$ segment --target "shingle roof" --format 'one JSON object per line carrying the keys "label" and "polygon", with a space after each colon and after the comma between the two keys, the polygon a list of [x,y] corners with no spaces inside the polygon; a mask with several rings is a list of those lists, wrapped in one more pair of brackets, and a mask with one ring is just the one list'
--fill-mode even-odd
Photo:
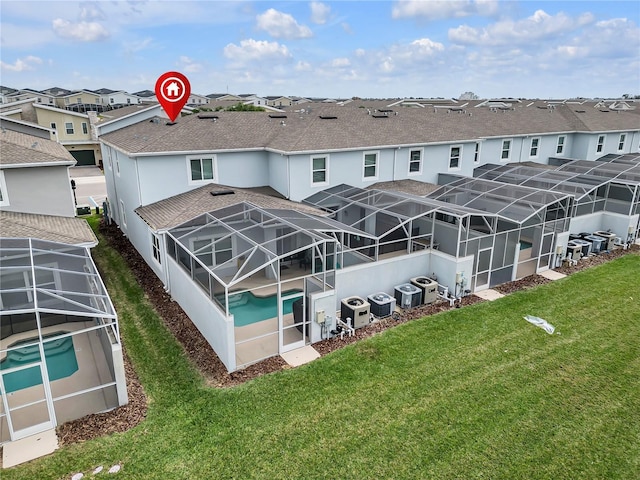
{"label": "shingle roof", "polygon": [[399,192],[419,196],[425,196],[441,187],[440,185],[408,179],[402,179],[404,180],[399,180],[375,183],[367,188],[370,189]]}
{"label": "shingle roof", "polygon": [[[279,194],[268,187],[261,187],[254,189],[243,189],[211,183],[198,188],[142,207],[138,207],[135,211],[152,229],[156,230],[174,227],[194,218],[199,215],[228,206],[234,205],[243,202],[247,202],[260,207],[272,209],[289,209],[317,215],[326,215],[326,212],[307,205],[283,199]],[[212,192],[230,192],[234,194],[224,194],[212,195]],[[273,191],[273,195],[265,193]]]}
{"label": "shingle roof", "polygon": [[0,211],[0,237],[7,238],[34,238],[76,245],[97,245],[98,241],[94,233],[86,220],[79,218],[4,211]]}
{"label": "shingle roof", "polygon": [[[370,148],[387,146],[424,144],[440,142],[471,141],[482,138],[580,131],[619,130],[623,132],[640,128],[640,109],[604,113],[590,105],[561,104],[549,110],[544,102],[523,102],[504,110],[470,106],[451,110],[444,108],[397,108],[385,115],[379,111],[330,105],[317,106],[309,112],[286,112],[287,119],[271,119],[268,112],[216,112],[218,119],[199,119],[197,115],[179,117],[174,125],[166,126],[166,121],[138,123],[100,137],[130,154],[181,151],[213,151],[259,149],[267,149],[283,152],[319,151]],[[336,118],[322,119],[327,116]]]}
{"label": "shingle roof", "polygon": [[43,164],[57,163],[64,162],[70,165],[75,165],[76,161],[66,148],[57,142],[6,129],[3,129],[0,133],[0,165]]}

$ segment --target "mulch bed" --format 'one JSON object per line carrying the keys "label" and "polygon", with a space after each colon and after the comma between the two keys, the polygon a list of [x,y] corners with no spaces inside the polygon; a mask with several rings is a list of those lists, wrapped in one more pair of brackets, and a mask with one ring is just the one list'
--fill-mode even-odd
{"label": "mulch bed", "polygon": [[[288,368],[286,362],[278,355],[232,373],[228,372],[211,347],[181,308],[164,289],[163,284],[115,224],[107,225],[104,221],[99,229],[111,246],[121,254],[128,264],[149,301],[153,305],[166,326],[183,347],[186,355],[203,376],[208,385],[221,388],[237,385],[262,375]],[[146,417],[147,403],[145,394],[125,354],[125,366],[128,382],[129,403],[110,412],[92,415],[59,426],[57,430],[61,444],[68,444],[112,433],[125,431],[140,423]],[[347,345],[377,334],[399,324],[455,308],[459,308],[485,301],[478,296],[469,295],[451,305],[446,301],[441,300],[429,305],[425,305],[402,311],[397,319],[389,317],[377,320],[365,327],[358,329],[353,336],[336,337],[316,343],[312,346],[323,356]],[[575,267],[562,267],[556,271],[567,274],[607,261],[633,251],[640,251],[640,245],[626,251],[621,250],[584,260]],[[539,275],[533,275],[494,288],[502,293],[509,293],[549,282],[546,278]]]}

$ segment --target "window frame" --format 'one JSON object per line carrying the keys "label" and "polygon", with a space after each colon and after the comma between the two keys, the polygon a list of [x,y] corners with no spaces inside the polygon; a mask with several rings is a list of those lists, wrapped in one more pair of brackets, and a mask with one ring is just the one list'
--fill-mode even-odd
{"label": "window frame", "polygon": [[556,150],[556,155],[564,155],[564,149],[566,145],[566,136],[564,135],[559,135],[557,139]]}
{"label": "window frame", "polygon": [[[65,122],[65,131],[67,135],[74,135],[75,133],[75,127],[73,123],[74,122]],[[68,127],[71,126],[71,128]]]}
{"label": "window frame", "polygon": [[151,233],[151,243],[152,255],[155,261],[160,265],[162,265],[161,253],[160,242],[159,236],[152,232]]}
{"label": "window frame", "polygon": [[626,133],[621,133],[619,137],[618,144],[618,152],[623,152],[624,150],[625,145],[626,141]]}
{"label": "window frame", "polygon": [[125,204],[123,199],[120,199],[120,220],[119,218],[122,227],[127,228],[126,217],[126,213]]}
{"label": "window frame", "polygon": [[[424,148],[413,148],[409,150],[408,169],[407,176],[417,176],[422,175],[423,169]],[[418,170],[412,170],[412,165],[415,165],[417,162]],[[419,157],[417,160],[413,158],[413,153],[417,153]]]}
{"label": "window frame", "polygon": [[[509,139],[503,139],[501,143],[501,148],[500,161],[503,162],[508,162],[511,158],[511,154],[513,143],[513,139],[511,138]],[[508,146],[506,150],[505,149],[505,142],[508,142]],[[507,156],[505,158],[504,155],[505,151],[507,152]]]}
{"label": "window frame", "polygon": [[0,207],[10,206],[10,201],[9,196],[7,190],[4,172],[4,170],[0,170]]}
{"label": "window frame", "polygon": [[[364,151],[362,159],[362,181],[373,181],[378,179],[379,171],[378,169],[379,165],[379,151]],[[366,165],[367,157],[371,156],[375,156],[375,165]],[[375,174],[373,175],[366,175],[367,169],[373,167]]]}
{"label": "window frame", "polygon": [[[462,159],[463,145],[451,145],[449,150],[449,154],[448,171],[457,171],[461,170],[462,166]],[[454,157],[453,153],[454,149],[458,149],[457,157]],[[455,158],[457,162],[456,166],[452,166],[452,162]]]}
{"label": "window frame", "polygon": [[57,133],[57,123],[55,122],[50,122],[50,127],[51,129],[56,131]]}
{"label": "window frame", "polygon": [[[530,142],[529,157],[530,158],[538,158],[539,156],[539,152],[541,144],[541,137],[532,137]],[[535,141],[535,146],[534,144]]]}
{"label": "window frame", "polygon": [[[312,187],[323,186],[329,185],[329,155],[328,154],[324,155],[310,155],[310,183]],[[324,159],[324,168],[320,169],[314,169],[314,159]],[[324,171],[324,181],[314,181],[314,173]]]}
{"label": "window frame", "polygon": [[604,148],[606,137],[605,135],[599,135],[597,140],[596,147],[596,153],[602,153],[604,150]]}
{"label": "window frame", "polygon": [[86,135],[88,134],[88,126],[87,122],[82,122],[81,125],[83,134]]}
{"label": "window frame", "polygon": [[[217,157],[214,153],[210,155],[188,155],[186,158],[188,185],[201,185],[212,182],[215,183],[218,181],[217,174]],[[200,173],[203,178],[204,176],[203,165],[202,160],[211,160],[212,178],[193,179],[192,161],[198,160],[200,164]]]}
{"label": "window frame", "polygon": [[480,160],[481,146],[481,142],[475,142],[474,157],[474,159],[473,163],[475,164],[479,164]]}

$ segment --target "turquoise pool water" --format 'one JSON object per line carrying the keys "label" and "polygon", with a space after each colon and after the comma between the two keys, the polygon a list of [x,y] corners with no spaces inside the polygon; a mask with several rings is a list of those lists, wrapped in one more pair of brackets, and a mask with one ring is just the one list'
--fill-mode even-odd
{"label": "turquoise pool water", "polygon": [[[234,325],[237,327],[244,326],[267,319],[277,317],[277,294],[263,297],[254,296],[251,292],[244,292],[242,293],[229,295],[229,312],[234,315]],[[296,298],[283,301],[284,314],[291,313],[293,309],[292,305]],[[283,296],[302,292],[300,290],[290,290],[282,293]],[[224,295],[216,297],[221,304],[224,304]]]}
{"label": "turquoise pool water", "polygon": [[[50,382],[56,380],[70,376],[78,370],[78,365],[72,337],[71,336],[44,343],[44,348],[47,370]],[[42,377],[39,365],[2,376],[6,391],[10,393],[42,383]],[[0,370],[8,369],[21,366],[25,366],[39,359],[38,345],[31,345],[9,351],[6,356],[0,363]],[[13,346],[33,342],[34,338],[18,342]]]}

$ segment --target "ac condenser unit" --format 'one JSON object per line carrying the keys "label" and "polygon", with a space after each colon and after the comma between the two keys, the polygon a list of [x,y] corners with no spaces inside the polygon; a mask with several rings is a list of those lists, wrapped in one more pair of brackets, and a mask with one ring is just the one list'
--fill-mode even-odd
{"label": "ac condenser unit", "polygon": [[405,309],[414,307],[420,305],[421,301],[422,293],[421,289],[416,286],[410,283],[406,283],[394,287],[395,297],[397,303],[401,308]]}
{"label": "ac condenser unit", "polygon": [[605,238],[599,236],[593,235],[584,236],[584,240],[590,241],[592,244],[592,251],[595,253],[599,253],[605,250],[605,248],[607,241]]}
{"label": "ac condenser unit", "polygon": [[411,279],[411,284],[421,289],[421,300],[422,304],[429,304],[433,303],[437,301],[438,287],[437,281],[430,278],[421,276],[422,277],[416,277]]}
{"label": "ac condenser unit", "polygon": [[353,328],[359,328],[368,325],[370,321],[370,304],[362,298],[357,296],[354,296],[343,299],[341,303],[341,320],[347,323],[347,318],[350,318],[352,322],[351,324]]}
{"label": "ac condenser unit", "polygon": [[396,304],[396,299],[392,296],[388,294],[383,292],[372,294],[366,297],[370,304],[370,309],[372,314],[377,317],[382,318],[390,316],[394,312]]}
{"label": "ac condenser unit", "polygon": [[582,246],[578,244],[573,241],[569,241],[567,245],[567,257],[573,260],[580,260],[580,259],[582,255]]}
{"label": "ac condenser unit", "polygon": [[582,249],[582,257],[586,257],[590,255],[592,250],[592,243],[589,241],[580,238],[576,238],[576,239],[569,241],[572,243],[578,245],[580,245]]}
{"label": "ac condenser unit", "polygon": [[602,237],[606,239],[606,242],[604,246],[603,250],[611,251],[614,249],[616,234],[611,232],[603,231],[595,231],[594,235]]}

